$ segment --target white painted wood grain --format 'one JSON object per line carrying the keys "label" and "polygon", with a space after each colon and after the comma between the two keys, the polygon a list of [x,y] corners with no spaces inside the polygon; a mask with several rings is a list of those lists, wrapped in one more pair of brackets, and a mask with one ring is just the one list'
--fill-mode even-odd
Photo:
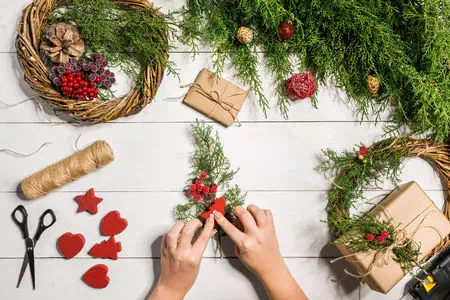
{"label": "white painted wood grain", "polygon": [[[37,289],[33,292],[28,274],[24,277],[24,281],[19,289],[14,288],[17,278],[16,274],[20,270],[21,261],[17,259],[1,259],[0,264],[0,269],[10,271],[0,273],[0,286],[3,295],[8,295],[8,299],[26,299],[30,298],[51,300],[63,298],[67,300],[76,299],[144,299],[148,293],[160,269],[160,260],[146,259],[125,259],[107,264],[109,268],[110,285],[102,290],[94,290],[85,285],[80,279],[84,272],[97,262],[87,259],[80,259],[69,261],[58,259],[38,259],[36,263]],[[236,259],[204,259],[197,282],[185,299],[243,300],[260,299],[267,299],[261,286],[254,276]],[[326,270],[328,266],[327,259],[304,258],[302,259],[286,259],[288,266],[297,280],[311,299],[358,299],[359,290],[355,282],[347,280],[340,284],[331,281],[341,275],[330,272],[317,272],[317,270]]]}
{"label": "white painted wood grain", "polygon": [[[106,167],[63,187],[62,191],[76,191],[85,190],[86,186],[93,185],[99,190],[110,191],[181,191],[185,185],[189,170],[188,153],[194,150],[190,137],[190,125],[177,123],[161,124],[116,123],[100,125],[84,129],[65,124],[37,124],[33,125],[21,124],[0,124],[0,146],[24,153],[30,152],[46,141],[53,143],[32,157],[18,159],[0,152],[0,165],[9,167],[6,174],[0,178],[0,191],[15,191],[18,184],[22,179],[54,162],[74,153],[73,144],[81,132],[80,147],[86,146],[98,139],[103,139],[111,143],[116,156],[115,161]],[[219,131],[226,153],[235,167],[241,166],[241,170],[236,176],[235,181],[245,190],[327,190],[330,184],[316,168],[321,154],[321,149],[330,147],[338,151],[349,149],[355,144],[361,141],[368,144],[381,137],[383,129],[372,124],[340,123],[259,123],[225,129],[219,126],[215,126]],[[410,159],[403,170],[402,181],[416,180],[424,189],[441,189],[439,178],[428,164],[420,159]],[[390,189],[391,185],[386,183],[383,187]]]}

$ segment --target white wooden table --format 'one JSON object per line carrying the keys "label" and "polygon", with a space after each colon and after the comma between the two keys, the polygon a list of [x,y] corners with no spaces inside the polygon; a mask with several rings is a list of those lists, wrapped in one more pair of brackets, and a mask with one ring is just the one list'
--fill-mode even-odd
{"label": "white wooden table", "polygon": [[[111,123],[82,128],[67,124],[56,116],[44,115],[34,103],[27,102],[13,108],[0,111],[0,148],[8,148],[20,152],[29,152],[45,142],[52,144],[32,157],[18,158],[0,152],[0,299],[144,299],[158,275],[160,267],[160,238],[174,223],[174,206],[187,200],[181,192],[189,172],[188,155],[193,149],[189,133],[190,124],[197,118],[211,121],[180,103],[163,99],[185,94],[177,79],[166,75],[154,101],[139,115],[120,119]],[[319,110],[314,109],[308,100],[291,105],[290,120],[284,120],[275,107],[265,119],[252,96],[247,100],[239,116],[243,126],[226,129],[214,123],[223,141],[226,153],[234,166],[240,166],[241,170],[234,180],[248,193],[247,202],[271,209],[275,216],[281,251],[295,277],[311,299],[397,299],[402,296],[407,277],[386,296],[359,286],[355,280],[343,277],[344,263],[329,264],[329,259],[339,255],[330,243],[330,235],[325,222],[326,192],[330,185],[316,169],[322,148],[347,149],[360,142],[369,144],[382,137],[384,120],[377,124],[372,121],[360,123],[351,106],[345,100],[344,94],[331,87],[319,86]],[[39,200],[26,202],[19,199],[15,192],[20,179],[74,152],[74,142],[81,132],[79,146],[83,148],[99,138],[109,141],[116,153],[116,161],[104,169],[79,180]],[[266,299],[262,287],[233,255],[228,242],[227,258],[218,259],[212,245],[207,249],[198,280],[186,299]],[[0,1],[0,87],[0,101],[13,104],[32,95],[23,80],[14,49],[15,28],[22,10],[30,0]],[[33,292],[28,272],[19,290],[15,288],[25,246],[18,230],[9,215],[18,204],[25,204],[30,216],[30,231],[34,232],[38,218],[45,209],[53,208],[59,220],[41,239],[36,249],[36,267],[37,289]],[[130,221],[128,229],[116,238],[124,245],[118,261],[93,260],[87,253],[92,245],[102,240],[98,228],[101,217],[114,208]],[[402,181],[416,180],[441,207],[444,201],[441,184],[435,172],[422,160],[412,159],[405,165]],[[202,67],[212,67],[207,47],[193,62],[184,47],[180,46],[170,56],[180,70],[182,84],[192,82]],[[80,255],[69,261],[62,259],[56,248],[56,239],[66,231],[83,233],[86,238],[86,246]],[[99,262],[109,265],[110,286],[103,290],[93,290],[79,279],[87,269]],[[97,215],[76,214],[77,205],[73,198],[93,186],[103,199]],[[184,0],[159,0],[155,3],[165,11],[180,8]],[[270,74],[261,67],[267,98],[274,98]],[[388,191],[393,187],[386,183],[382,191],[368,191],[369,196]],[[233,80],[231,69],[223,77]]]}

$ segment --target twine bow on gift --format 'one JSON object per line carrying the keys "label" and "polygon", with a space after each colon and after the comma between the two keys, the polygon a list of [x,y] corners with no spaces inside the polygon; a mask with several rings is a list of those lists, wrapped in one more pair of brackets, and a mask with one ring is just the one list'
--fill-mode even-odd
{"label": "twine bow on gift", "polygon": [[[232,102],[225,100],[232,97],[246,94],[248,92],[242,92],[229,95],[225,96],[227,90],[230,85],[229,81],[221,94],[217,90],[213,90],[213,89],[209,92],[203,88],[199,83],[193,83],[182,87],[191,87],[190,91],[196,92],[200,94],[206,98],[216,103],[224,110],[231,115],[231,116],[238,124],[239,127],[241,124],[237,117],[233,115],[232,111],[239,112],[239,109],[235,107]],[[215,107],[214,105],[211,109],[206,115],[211,118]]]}
{"label": "twine bow on gift", "polygon": [[[407,224],[401,228],[397,228],[395,233],[395,240],[388,245],[382,248],[377,250],[373,250],[368,253],[366,257],[373,255],[373,259],[368,268],[366,273],[354,274],[345,269],[344,271],[346,274],[355,278],[363,278],[371,274],[373,267],[377,266],[379,267],[386,266],[394,259],[395,255],[394,249],[404,247],[411,243],[414,237],[418,231],[422,229],[429,228],[435,231],[439,237],[440,241],[440,244],[443,244],[443,240],[441,232],[435,227],[431,226],[421,226],[424,222],[429,216],[431,214],[437,212],[434,210],[429,211],[422,219],[410,235],[406,230],[407,227],[421,216],[423,212],[427,211],[433,204],[430,204],[419,214],[412,220]],[[332,260],[329,262],[333,263],[342,259],[347,259],[351,257],[355,257],[358,253],[357,252],[351,254],[345,255]],[[386,215],[390,216],[389,212],[381,205],[375,204],[375,206],[379,207]]]}

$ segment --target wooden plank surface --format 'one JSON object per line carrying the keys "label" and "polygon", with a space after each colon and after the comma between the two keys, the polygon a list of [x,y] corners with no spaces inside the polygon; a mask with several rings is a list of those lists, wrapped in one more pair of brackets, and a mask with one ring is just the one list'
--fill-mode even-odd
{"label": "wooden plank surface", "polygon": [[[46,107],[47,115],[32,101],[5,109],[0,108],[0,147],[23,153],[31,152],[45,142],[52,143],[32,157],[18,158],[0,152],[0,241],[0,299],[7,299],[144,299],[159,273],[159,253],[160,237],[174,222],[174,206],[187,200],[182,193],[189,170],[188,157],[193,148],[188,128],[196,118],[212,122],[173,98],[182,96],[186,91],[181,85],[193,82],[199,70],[212,67],[209,48],[201,45],[201,52],[193,62],[187,48],[174,41],[175,51],[170,55],[180,72],[180,80],[166,75],[155,100],[138,115],[87,128],[68,124]],[[239,115],[242,127],[233,126],[227,129],[213,123],[222,138],[226,153],[234,166],[242,168],[235,180],[248,194],[247,202],[271,209],[274,214],[281,251],[294,275],[311,299],[398,299],[404,295],[404,286],[410,277],[406,278],[386,296],[358,286],[357,281],[344,276],[345,262],[330,264],[328,260],[339,255],[329,243],[333,239],[323,221],[326,217],[326,191],[331,185],[316,168],[322,149],[330,147],[339,151],[348,149],[361,142],[368,145],[383,137],[383,127],[389,119],[388,112],[383,113],[378,124],[373,116],[361,124],[351,104],[347,103],[346,96],[329,82],[319,88],[319,109],[314,109],[308,100],[292,104],[289,120],[285,120],[274,107],[266,119],[259,109],[254,96],[250,96]],[[15,192],[20,181],[28,175],[75,152],[74,145],[79,135],[79,147],[86,146],[98,139],[105,139],[113,146],[117,160],[110,165],[39,200],[26,202],[19,199]],[[218,258],[212,241],[205,253],[199,279],[186,299],[266,299],[262,287],[233,255],[230,240],[223,238],[226,258]],[[15,30],[21,11],[31,0],[0,1],[0,61],[1,103],[15,104],[34,95],[23,81],[14,47]],[[24,250],[19,231],[10,219],[10,213],[19,204],[25,204],[30,215],[30,231],[34,232],[39,215],[47,208],[54,209],[58,217],[56,225],[43,235],[36,248],[38,289],[33,293],[30,280],[27,274],[20,289],[14,288]],[[102,240],[98,227],[102,216],[115,208],[129,220],[129,228],[116,238],[124,244],[120,259],[114,262],[90,259],[87,252],[92,245]],[[402,182],[416,180],[441,208],[444,200],[441,183],[437,175],[427,163],[419,159],[409,159],[403,169]],[[87,243],[79,258],[69,261],[62,260],[56,249],[56,239],[66,231],[84,233]],[[82,274],[95,263],[106,263],[110,268],[111,286],[102,291],[92,290],[80,281]],[[97,215],[76,214],[77,203],[72,198],[93,186],[104,199]],[[273,86],[269,72],[262,65],[260,69],[265,93],[274,106]],[[166,12],[181,8],[185,0],[156,0],[154,4]],[[119,73],[118,93],[124,93],[130,88],[126,76]],[[386,182],[376,191],[366,192],[367,198],[388,192],[393,186]],[[239,83],[228,68],[223,77]],[[363,211],[368,207],[361,201],[353,211]]]}

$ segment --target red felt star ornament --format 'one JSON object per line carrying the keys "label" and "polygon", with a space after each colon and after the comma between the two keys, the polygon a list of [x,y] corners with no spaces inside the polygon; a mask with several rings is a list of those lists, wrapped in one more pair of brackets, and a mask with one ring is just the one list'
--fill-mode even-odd
{"label": "red felt star ornament", "polygon": [[77,213],[81,212],[86,211],[92,214],[96,214],[98,211],[98,204],[103,201],[103,199],[95,196],[95,193],[93,188],[92,188],[88,190],[88,192],[84,195],[80,195],[75,197],[75,200],[78,202],[79,206],[77,212]]}
{"label": "red felt star ornament", "polygon": [[226,202],[224,197],[222,197],[217,199],[216,199],[212,205],[208,208],[208,210],[201,214],[201,217],[206,220],[213,211],[215,211],[220,212],[223,216],[225,213]]}

